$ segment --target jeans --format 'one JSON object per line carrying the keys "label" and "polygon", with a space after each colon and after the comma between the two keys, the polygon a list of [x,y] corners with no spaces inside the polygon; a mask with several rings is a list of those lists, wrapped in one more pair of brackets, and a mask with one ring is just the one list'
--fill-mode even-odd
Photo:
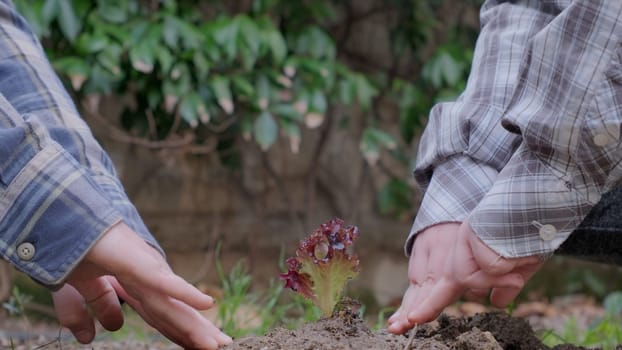
{"label": "jeans", "polygon": [[554,254],[569,256],[591,261],[618,265],[622,266],[622,186],[618,186],[617,188],[605,194],[601,199],[592,209],[577,228],[563,244],[558,249]]}

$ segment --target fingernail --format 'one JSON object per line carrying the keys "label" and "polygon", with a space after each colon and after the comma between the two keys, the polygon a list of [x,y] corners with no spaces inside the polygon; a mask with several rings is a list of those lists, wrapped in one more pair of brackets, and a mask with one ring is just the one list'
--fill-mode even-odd
{"label": "fingernail", "polygon": [[231,344],[233,341],[233,339],[229,336],[226,334],[221,332],[221,335],[223,339],[224,337],[224,342],[227,344]]}
{"label": "fingernail", "polygon": [[93,338],[93,336],[90,330],[79,330],[74,333],[74,337],[81,343],[83,344],[87,344],[91,342]]}

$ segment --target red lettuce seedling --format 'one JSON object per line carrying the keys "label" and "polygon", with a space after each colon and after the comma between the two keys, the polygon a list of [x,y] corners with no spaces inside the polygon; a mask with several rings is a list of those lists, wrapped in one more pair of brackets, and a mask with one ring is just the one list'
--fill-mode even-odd
{"label": "red lettuce seedling", "polygon": [[288,272],[280,274],[280,278],[285,281],[285,287],[293,290],[312,300],[321,310],[325,316],[330,316],[348,280],[356,277],[359,271],[359,262],[358,257],[350,252],[349,248],[359,236],[359,232],[356,226],[345,225],[343,220],[335,218],[322,225],[299,244],[295,257],[291,257],[286,260]]}

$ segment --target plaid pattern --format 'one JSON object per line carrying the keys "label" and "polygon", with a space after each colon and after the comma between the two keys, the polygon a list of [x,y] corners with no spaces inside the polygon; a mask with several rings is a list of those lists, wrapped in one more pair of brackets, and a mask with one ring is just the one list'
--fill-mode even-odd
{"label": "plaid pattern", "polygon": [[[477,235],[488,245],[504,257],[515,257],[551,254],[567,239],[605,192],[615,187],[622,178],[622,152],[620,148],[620,127],[622,123],[622,2],[617,0],[498,1],[486,1],[481,10],[481,32],[476,45],[472,69],[466,89],[455,102],[439,104],[432,109],[427,127],[422,137],[414,174],[417,181],[426,191],[405,248],[409,254],[415,234],[436,223],[468,221]],[[542,239],[539,230],[543,225],[553,225],[556,234],[550,239]]]}
{"label": "plaid pattern", "polygon": [[[22,18],[15,13],[9,0],[0,2],[0,252],[5,259],[37,281],[50,287],[58,287],[80,260],[106,230],[114,224],[123,221],[156,248],[160,249],[128,199],[115,173],[111,161],[95,140],[48,62],[39,43]],[[31,261],[21,261],[16,252],[17,247],[24,242],[32,243],[37,251]]]}

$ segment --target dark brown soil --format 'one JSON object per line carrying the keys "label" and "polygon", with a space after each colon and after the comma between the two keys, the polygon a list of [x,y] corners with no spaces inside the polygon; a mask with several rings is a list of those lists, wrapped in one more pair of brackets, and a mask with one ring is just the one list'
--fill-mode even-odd
{"label": "dark brown soil", "polygon": [[[372,332],[361,319],[349,313],[307,324],[302,328],[295,330],[280,328],[275,329],[263,336],[251,336],[238,339],[231,345],[224,349],[229,350],[343,350],[366,349],[389,350],[431,349],[440,350],[467,350],[476,349],[499,350],[541,350],[550,349],[541,343],[527,322],[522,319],[509,317],[505,312],[482,313],[471,317],[457,318],[441,316],[436,325],[424,325],[417,328],[409,347],[409,333],[403,336],[390,334],[385,331]],[[558,350],[585,349],[570,345],[564,345],[553,348]]]}
{"label": "dark brown soil", "polygon": [[[372,332],[354,311],[345,310],[334,317],[307,324],[296,330],[281,328],[274,329],[264,336],[250,336],[238,339],[224,350],[353,350],[363,349],[386,350],[469,350],[473,349],[496,350],[504,349],[511,350],[541,350],[549,349],[540,342],[529,324],[524,317],[511,317],[502,312],[483,312],[469,316],[452,317],[442,316],[432,324],[419,326],[410,340],[410,334],[402,335],[393,335],[384,330]],[[135,340],[113,340],[110,333],[99,332],[98,340],[89,345],[78,345],[65,329],[60,335],[58,326],[28,324],[20,326],[19,319],[4,319],[0,316],[0,350],[60,349],[65,350],[119,350],[124,349],[171,350],[179,348],[155,334],[147,333]],[[559,345],[552,349],[559,350],[587,349],[572,345]]]}

